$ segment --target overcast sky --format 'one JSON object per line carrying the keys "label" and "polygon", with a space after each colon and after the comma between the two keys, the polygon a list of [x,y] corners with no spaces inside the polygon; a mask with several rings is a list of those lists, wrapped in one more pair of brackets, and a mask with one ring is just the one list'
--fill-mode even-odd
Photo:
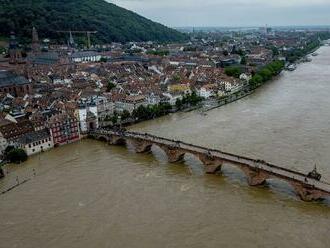
{"label": "overcast sky", "polygon": [[146,17],[172,27],[189,26],[246,26],[275,25],[330,25],[330,0],[107,0],[120,6],[134,11]]}

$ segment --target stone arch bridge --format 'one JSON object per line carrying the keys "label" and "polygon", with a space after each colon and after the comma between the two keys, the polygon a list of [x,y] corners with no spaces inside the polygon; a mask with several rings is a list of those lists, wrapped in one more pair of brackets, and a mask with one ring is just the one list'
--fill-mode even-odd
{"label": "stone arch bridge", "polygon": [[228,153],[222,151],[194,145],[183,142],[155,136],[150,134],[146,134],[134,132],[127,132],[107,130],[98,130],[89,133],[89,137],[106,142],[113,145],[124,145],[128,143],[132,144],[137,153],[141,153],[150,152],[153,145],[157,145],[166,153],[169,162],[173,163],[182,160],[187,153],[195,155],[204,165],[206,173],[212,174],[220,171],[223,163],[228,162],[236,166],[242,170],[247,177],[248,182],[250,186],[256,186],[264,184],[267,179],[275,178],[283,180],[287,182],[292,186],[299,197],[304,201],[310,201],[322,199],[330,196],[330,184],[307,177],[305,174],[268,163],[263,161]]}

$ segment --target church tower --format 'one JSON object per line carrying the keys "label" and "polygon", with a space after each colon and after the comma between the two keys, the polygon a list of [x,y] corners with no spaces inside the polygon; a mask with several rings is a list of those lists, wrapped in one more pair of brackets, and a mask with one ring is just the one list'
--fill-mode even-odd
{"label": "church tower", "polygon": [[22,55],[17,42],[16,37],[14,32],[11,32],[9,44],[9,57],[10,55],[9,63],[11,64],[15,64],[19,63],[22,57]]}
{"label": "church tower", "polygon": [[33,26],[32,33],[32,46],[31,44],[32,51],[35,55],[36,54],[39,52],[40,52],[40,46],[39,39],[37,31],[38,30],[34,27]]}

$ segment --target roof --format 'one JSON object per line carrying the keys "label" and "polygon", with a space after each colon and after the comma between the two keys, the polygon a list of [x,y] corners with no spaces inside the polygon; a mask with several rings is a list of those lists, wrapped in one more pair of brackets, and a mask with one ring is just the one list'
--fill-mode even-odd
{"label": "roof", "polygon": [[87,57],[98,56],[99,54],[93,51],[85,51],[81,52],[77,52],[73,53],[70,57],[73,58],[80,58]]}
{"label": "roof", "polygon": [[34,64],[49,65],[57,63],[59,61],[59,57],[58,53],[54,52],[48,52],[46,53],[42,53],[35,56],[31,58],[30,57],[30,61]]}
{"label": "roof", "polygon": [[49,131],[46,129],[38,131],[36,131],[27,133],[23,135],[18,139],[18,143],[23,144],[30,144],[34,142],[49,138],[50,136]]}
{"label": "roof", "polygon": [[12,72],[4,70],[0,70],[0,87],[3,87],[15,85],[20,85],[29,84],[29,82],[25,77],[17,75]]}

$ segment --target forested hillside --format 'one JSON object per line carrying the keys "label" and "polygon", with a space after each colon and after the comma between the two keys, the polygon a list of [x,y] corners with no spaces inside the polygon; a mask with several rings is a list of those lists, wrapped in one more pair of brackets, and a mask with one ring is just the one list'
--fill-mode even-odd
{"label": "forested hillside", "polygon": [[18,37],[26,41],[31,40],[31,32],[33,25],[37,28],[40,37],[45,37],[55,39],[61,39],[65,35],[56,33],[57,30],[95,30],[99,32],[93,38],[100,42],[120,41],[118,42],[137,41],[146,41],[150,40],[157,41],[177,41],[185,39],[185,35],[177,31],[151,21],[133,12],[102,0],[0,0],[0,36],[8,36],[11,31],[15,31]]}

